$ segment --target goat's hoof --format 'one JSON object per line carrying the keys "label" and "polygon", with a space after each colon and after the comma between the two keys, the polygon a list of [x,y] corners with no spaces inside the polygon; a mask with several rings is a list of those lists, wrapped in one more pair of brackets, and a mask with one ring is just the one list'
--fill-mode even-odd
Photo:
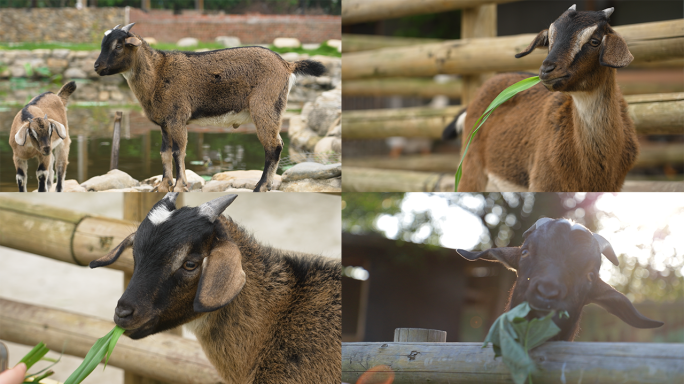
{"label": "goat's hoof", "polygon": [[189,192],[189,188],[188,190],[187,186],[182,186],[176,185],[173,190],[175,192]]}

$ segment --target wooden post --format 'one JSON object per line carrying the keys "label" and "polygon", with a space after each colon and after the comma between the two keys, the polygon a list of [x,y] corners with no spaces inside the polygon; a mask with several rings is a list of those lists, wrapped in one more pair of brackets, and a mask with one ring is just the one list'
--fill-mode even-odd
{"label": "wooden post", "polygon": [[122,111],[116,111],[113,132],[112,147],[111,151],[110,164],[110,170],[117,169],[118,167],[119,152],[120,146],[120,136],[122,115]]}
{"label": "wooden post", "polygon": [[[462,10],[461,35],[461,39],[496,37],[497,33],[497,4],[488,4],[472,8],[467,8]],[[474,96],[476,91],[488,77],[494,73],[484,73],[482,74],[462,75],[462,88],[461,105],[466,105]],[[463,140],[464,146],[468,140]]]}
{"label": "wooden post", "polygon": [[77,167],[78,181],[82,183],[86,181],[88,176],[88,138],[84,135],[78,135],[77,142]]}
{"label": "wooden post", "polygon": [[195,0],[195,7],[197,11],[202,12],[204,9],[204,0]]}
{"label": "wooden post", "polygon": [[[124,220],[134,221],[139,223],[143,220],[151,208],[160,200],[164,197],[165,193],[124,193]],[[140,376],[132,372],[124,371],[124,384],[163,384],[162,382],[148,378]],[[182,327],[178,327],[164,332],[174,335],[182,336]],[[127,286],[132,278],[132,273],[124,272],[124,290]],[[179,194],[176,202],[178,207],[183,205],[183,194]]]}
{"label": "wooden post", "polygon": [[396,328],[394,335],[394,342],[446,342],[447,332],[438,330],[418,328]]}
{"label": "wooden post", "polygon": [[145,11],[149,11],[151,8],[150,4],[150,0],[141,0],[141,9]]}

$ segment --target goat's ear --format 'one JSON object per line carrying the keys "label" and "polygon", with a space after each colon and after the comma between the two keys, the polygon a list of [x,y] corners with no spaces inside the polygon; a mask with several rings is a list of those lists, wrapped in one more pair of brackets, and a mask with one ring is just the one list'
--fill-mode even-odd
{"label": "goat's ear", "polygon": [[134,240],[135,232],[125,238],[116,248],[111,251],[106,255],[96,260],[90,262],[90,268],[95,268],[109,265],[115,262],[124,251],[129,248],[133,246]]}
{"label": "goat's ear", "polygon": [[609,32],[603,36],[600,53],[599,61],[601,65],[616,68],[623,68],[630,64],[634,58],[630,52],[624,39],[618,34],[609,28]]}
{"label": "goat's ear", "polygon": [[539,47],[548,47],[549,43],[548,42],[548,30],[546,29],[541,31],[524,51],[519,53],[515,55],[516,58],[520,58],[529,54],[535,49]]}
{"label": "goat's ear", "polygon": [[28,133],[29,126],[29,122],[25,122],[19,129],[15,135],[15,142],[20,146],[24,146],[25,144]]}
{"label": "goat's ear", "polygon": [[208,312],[217,310],[229,304],[238,294],[242,289],[246,281],[246,276],[241,265],[241,252],[235,243],[228,241],[224,241],[212,249],[210,255],[204,259],[202,267],[201,276],[194,302],[194,308],[195,312]]}
{"label": "goat's ear", "polygon": [[141,40],[134,36],[132,36],[125,39],[125,45],[131,47],[133,46],[138,47],[141,45]]}
{"label": "goat's ear", "polygon": [[637,328],[656,328],[661,326],[665,323],[659,321],[653,320],[646,317],[639,313],[627,297],[600,279],[597,279],[595,282],[589,295],[589,301],[599,305],[612,314],[616,316],[626,323]]}
{"label": "goat's ear", "polygon": [[54,120],[50,119],[49,120],[50,123],[53,124],[55,130],[60,138],[65,139],[66,137],[66,130],[64,125]]}
{"label": "goat's ear", "polygon": [[471,261],[480,260],[493,261],[497,261],[503,264],[507,268],[513,270],[517,270],[519,261],[521,254],[521,248],[517,247],[504,247],[500,248],[493,248],[477,253],[470,252],[465,250],[457,249],[457,253],[463,257]]}

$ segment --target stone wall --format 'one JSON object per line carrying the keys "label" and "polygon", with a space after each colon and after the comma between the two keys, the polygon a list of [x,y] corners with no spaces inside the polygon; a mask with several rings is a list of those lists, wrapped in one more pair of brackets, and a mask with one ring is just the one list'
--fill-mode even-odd
{"label": "stone wall", "polygon": [[[240,38],[242,44],[257,44],[272,43],[276,37],[295,37],[303,43],[320,43],[328,39],[341,39],[341,17],[328,15],[314,16],[245,14],[247,15],[204,14],[194,11],[185,11],[179,15],[175,15],[169,10],[154,10],[147,12],[134,8],[129,9],[129,20],[136,23],[134,31],[144,37],[153,37],[159,42],[174,43],[185,37],[193,37],[203,41],[213,41],[218,36],[235,36]],[[99,43],[105,30],[126,22],[124,8],[86,8],[79,10],[72,8],[2,8],[0,12],[0,42],[42,42]]]}
{"label": "stone wall", "polygon": [[2,8],[0,12],[0,42],[52,42],[89,43],[101,41],[102,35],[105,30],[124,22],[125,14],[125,8],[86,8],[79,10],[72,8]]}

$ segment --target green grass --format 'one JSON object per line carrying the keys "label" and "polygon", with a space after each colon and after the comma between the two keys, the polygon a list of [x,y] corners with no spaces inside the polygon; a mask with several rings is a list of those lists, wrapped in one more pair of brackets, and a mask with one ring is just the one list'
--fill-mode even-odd
{"label": "green grass", "polygon": [[[78,51],[91,51],[100,49],[100,44],[92,43],[68,43],[52,42],[38,43],[32,42],[16,43],[0,42],[0,50],[23,50],[46,49],[68,49]],[[272,44],[268,48],[280,54],[291,52],[295,52],[300,54],[319,55],[338,57],[342,57],[336,48],[330,47],[322,43],[320,47],[314,50],[308,50],[301,48],[275,48]],[[161,50],[193,51],[199,49],[206,49],[215,50],[224,48],[223,44],[212,42],[199,42],[198,46],[194,47],[180,47],[172,43],[160,43],[152,45],[153,48]]]}

